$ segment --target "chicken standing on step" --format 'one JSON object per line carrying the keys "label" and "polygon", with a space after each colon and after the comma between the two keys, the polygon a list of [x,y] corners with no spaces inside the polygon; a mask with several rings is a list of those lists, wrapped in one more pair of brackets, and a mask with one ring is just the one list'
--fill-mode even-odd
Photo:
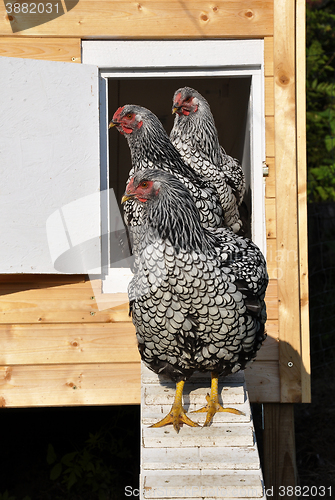
{"label": "chicken standing on step", "polygon": [[264,257],[256,245],[226,228],[206,229],[202,227],[199,212],[189,192],[181,181],[174,176],[161,170],[149,169],[135,173],[128,184],[122,202],[133,200],[133,206],[141,205],[142,225],[129,229],[137,231],[133,250],[136,263],[136,272],[128,288],[129,302],[142,360],[150,369],[171,379],[177,384],[175,401],[170,412],[156,427],[172,423],[177,432],[183,423],[198,426],[186,416],[182,406],[182,393],[184,384],[194,371],[212,372],[211,394],[204,410],[207,414],[205,425],[209,425],[216,411],[231,411],[231,409],[223,409],[219,403],[217,385],[219,374],[228,375],[244,368],[255,356],[265,337],[266,309],[264,299],[268,279]]}

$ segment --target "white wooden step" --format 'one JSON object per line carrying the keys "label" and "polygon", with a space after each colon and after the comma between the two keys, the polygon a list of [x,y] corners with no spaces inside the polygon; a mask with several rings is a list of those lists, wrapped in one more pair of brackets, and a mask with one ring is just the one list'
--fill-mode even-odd
{"label": "white wooden step", "polygon": [[238,496],[245,499],[252,498],[263,498],[263,492],[262,482],[259,474],[255,473],[247,475],[243,472],[235,473],[230,473],[227,471],[218,475],[206,473],[202,474],[198,471],[190,471],[187,473],[174,475],[165,473],[163,479],[161,474],[146,474],[143,483],[143,494],[144,498],[199,498],[206,498],[224,499]]}
{"label": "white wooden step", "polygon": [[246,470],[258,470],[260,466],[258,451],[256,446],[244,447],[231,447],[227,446],[218,448],[213,453],[213,447],[200,446],[189,448],[181,448],[176,452],[175,448],[164,448],[154,449],[142,447],[142,467],[147,470],[155,470],[159,469],[166,470],[184,470],[196,470],[217,469],[222,470],[226,469],[231,470],[239,469]]}

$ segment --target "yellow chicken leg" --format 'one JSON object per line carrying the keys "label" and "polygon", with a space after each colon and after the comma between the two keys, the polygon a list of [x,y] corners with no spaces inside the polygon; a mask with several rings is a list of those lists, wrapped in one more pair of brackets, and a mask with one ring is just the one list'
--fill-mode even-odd
{"label": "yellow chicken leg", "polygon": [[218,374],[215,372],[211,372],[211,394],[206,396],[207,404],[206,406],[202,408],[190,413],[206,412],[207,414],[204,426],[208,426],[211,422],[216,412],[227,412],[240,415],[244,415],[244,413],[238,410],[231,408],[223,408],[219,402],[218,391]]}
{"label": "yellow chicken leg", "polygon": [[173,426],[177,433],[178,433],[183,423],[193,427],[198,427],[199,425],[188,418],[185,411],[182,406],[182,395],[185,381],[181,381],[176,383],[176,390],[175,399],[171,409],[167,416],[158,422],[149,427],[162,427],[169,424],[173,424]]}

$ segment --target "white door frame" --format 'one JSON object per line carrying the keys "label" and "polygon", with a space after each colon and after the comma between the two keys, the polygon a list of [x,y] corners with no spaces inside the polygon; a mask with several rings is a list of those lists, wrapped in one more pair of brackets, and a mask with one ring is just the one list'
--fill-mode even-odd
{"label": "white door frame", "polygon": [[[266,255],[265,206],[265,192],[263,176],[263,165],[265,161],[265,123],[264,100],[264,40],[226,40],[142,41],[82,41],[82,63],[98,65],[100,72],[101,173],[101,188],[107,190],[109,185],[108,172],[108,131],[107,114],[108,94],[107,79],[145,78],[208,77],[233,77],[251,76],[251,84],[249,108],[250,115],[251,177],[250,185],[252,193],[252,239]],[[123,281],[119,271],[113,269],[103,287],[105,292],[126,292],[126,284],[129,279],[129,272]],[[103,233],[107,233],[109,208],[107,196],[103,197],[102,212]],[[104,247],[105,262],[109,262],[109,250]]]}

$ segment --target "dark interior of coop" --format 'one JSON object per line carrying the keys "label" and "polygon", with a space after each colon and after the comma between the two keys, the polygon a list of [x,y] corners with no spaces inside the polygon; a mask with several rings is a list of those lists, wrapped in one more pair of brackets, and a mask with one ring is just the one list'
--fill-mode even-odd
{"label": "dark interior of coop", "polygon": [[[160,120],[169,136],[173,123],[174,117],[172,113],[172,98],[176,90],[181,87],[188,86],[197,90],[206,98],[213,114],[221,146],[225,149],[226,153],[240,161],[246,178],[246,192],[244,198],[250,221],[251,209],[251,190],[250,185],[251,151],[250,102],[251,77],[244,77],[184,78],[142,78],[108,79],[108,122],[112,119],[113,115],[117,108],[126,104],[136,104],[150,109]],[[125,189],[131,165],[130,151],[126,139],[113,128],[109,133],[109,175],[110,183],[109,187],[113,189],[122,214],[120,202]],[[250,237],[251,231],[250,226],[246,235]]]}

